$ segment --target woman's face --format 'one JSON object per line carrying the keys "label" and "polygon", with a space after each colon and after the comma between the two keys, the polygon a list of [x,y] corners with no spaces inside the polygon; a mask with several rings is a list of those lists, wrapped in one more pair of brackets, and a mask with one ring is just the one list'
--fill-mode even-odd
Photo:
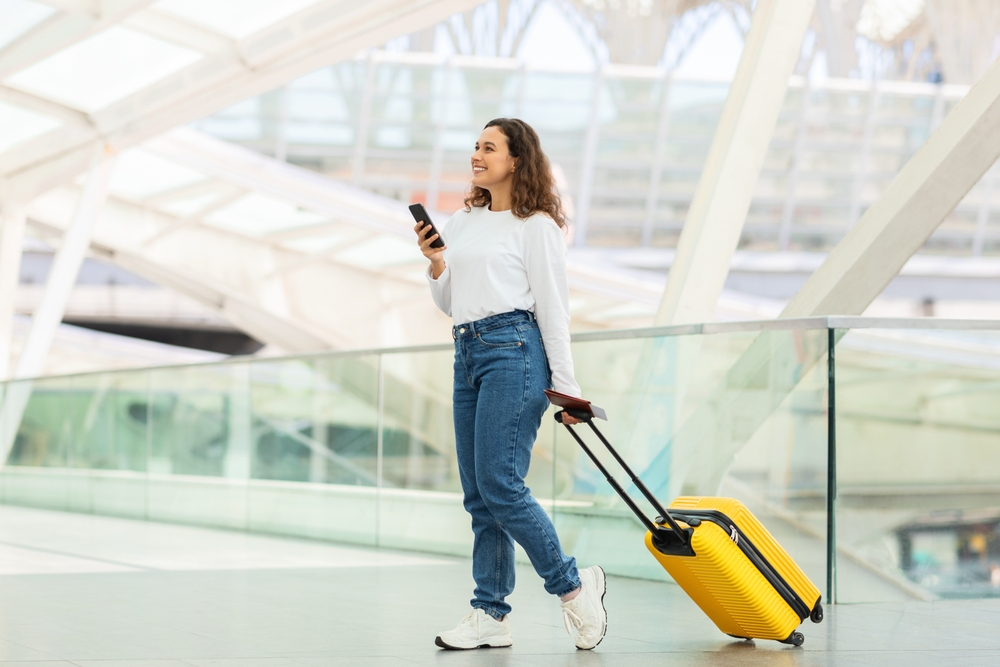
{"label": "woman's face", "polygon": [[471,158],[471,163],[473,175],[472,184],[481,188],[488,190],[512,179],[516,161],[509,153],[507,138],[496,125],[484,129],[476,143],[476,149]]}

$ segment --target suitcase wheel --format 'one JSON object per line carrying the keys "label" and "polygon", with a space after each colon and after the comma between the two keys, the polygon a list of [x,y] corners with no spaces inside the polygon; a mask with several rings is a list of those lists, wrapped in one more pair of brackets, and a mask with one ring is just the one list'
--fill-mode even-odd
{"label": "suitcase wheel", "polygon": [[821,604],[817,603],[816,607],[812,611],[810,615],[810,620],[814,623],[819,623],[823,620],[824,616],[824,612]]}
{"label": "suitcase wheel", "polygon": [[789,637],[779,643],[792,645],[797,647],[803,645],[805,639],[803,634],[797,631],[792,633]]}

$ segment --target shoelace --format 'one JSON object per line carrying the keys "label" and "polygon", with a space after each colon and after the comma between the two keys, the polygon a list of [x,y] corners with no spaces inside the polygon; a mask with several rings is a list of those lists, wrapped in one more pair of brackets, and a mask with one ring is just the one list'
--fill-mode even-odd
{"label": "shoelace", "polygon": [[474,609],[466,615],[459,623],[459,627],[470,626],[474,627],[476,630],[478,636],[479,632],[479,618]]}
{"label": "shoelace", "polygon": [[569,635],[572,636],[574,627],[579,631],[584,624],[582,618],[571,609],[567,607],[562,608],[564,619],[564,625]]}

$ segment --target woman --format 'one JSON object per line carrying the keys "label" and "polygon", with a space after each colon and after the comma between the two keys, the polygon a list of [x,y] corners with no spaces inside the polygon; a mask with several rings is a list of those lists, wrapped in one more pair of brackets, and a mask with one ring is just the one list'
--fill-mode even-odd
{"label": "woman", "polygon": [[435,303],[455,321],[454,416],[458,462],[466,509],[471,515],[474,534],[473,575],[476,585],[472,608],[455,629],[438,634],[435,644],[448,650],[511,646],[508,597],[513,592],[515,575],[515,541],[523,547],[549,593],[560,597],[567,628],[579,649],[592,649],[602,640],[606,630],[605,577],[600,566],[578,570],[574,559],[563,554],[554,526],[524,484],[534,440],[548,402],[543,392],[551,384],[559,392],[580,396],[570,355],[568,297],[561,203],[554,189],[548,161],[533,129],[521,120],[500,118],[486,124],[471,159],[472,185],[464,210],[457,211],[444,228],[445,248],[432,248],[430,244],[439,236],[419,222],[415,228],[422,253],[430,260],[428,278]]}

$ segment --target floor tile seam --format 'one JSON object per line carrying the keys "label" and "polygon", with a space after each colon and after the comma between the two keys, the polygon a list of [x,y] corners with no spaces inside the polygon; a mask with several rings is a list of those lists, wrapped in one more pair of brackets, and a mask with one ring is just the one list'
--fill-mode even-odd
{"label": "floor tile seam", "polygon": [[[45,553],[109,564],[145,571],[164,571],[130,563],[103,558],[83,555],[52,549],[17,543],[4,540],[0,540],[0,545],[2,545]],[[37,574],[56,574],[54,573],[34,573]],[[18,576],[16,575],[1,575],[4,576]],[[77,574],[85,574],[83,573],[74,573]]]}
{"label": "floor tile seam", "polygon": [[[0,637],[0,640],[21,648],[25,649],[46,655],[53,655],[47,651],[39,649],[5,637]],[[53,657],[51,661],[58,661],[63,659]]]}

